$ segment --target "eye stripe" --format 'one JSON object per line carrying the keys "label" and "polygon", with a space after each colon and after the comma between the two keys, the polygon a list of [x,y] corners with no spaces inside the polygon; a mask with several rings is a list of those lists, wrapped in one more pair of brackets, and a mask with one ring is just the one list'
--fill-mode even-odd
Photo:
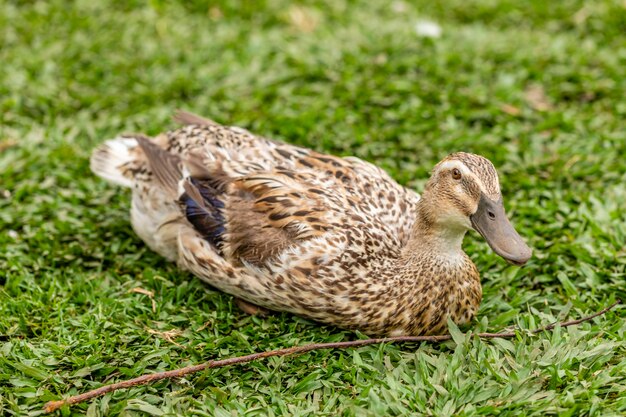
{"label": "eye stripe", "polygon": [[452,175],[451,171],[455,168],[461,172],[462,180],[469,180],[475,182],[478,189],[496,201],[500,194],[499,184],[499,180],[495,169],[489,161],[484,158],[477,155],[462,153],[456,153],[450,155],[436,166],[436,170],[447,175]]}

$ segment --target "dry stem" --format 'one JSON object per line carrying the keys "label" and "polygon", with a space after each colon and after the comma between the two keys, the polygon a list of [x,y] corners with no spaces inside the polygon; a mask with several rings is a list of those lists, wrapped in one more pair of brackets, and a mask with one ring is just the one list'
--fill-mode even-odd
{"label": "dry stem", "polygon": [[[208,369],[229,366],[275,356],[285,356],[304,353],[315,350],[357,347],[374,344],[393,342],[427,342],[438,343],[452,339],[451,335],[441,335],[437,336],[405,336],[367,339],[332,343],[317,343],[256,353],[248,355],[219,360],[209,361],[201,364],[173,370],[144,375],[128,380],[110,384],[66,399],[47,402],[44,407],[45,412],[50,413],[66,405],[73,405],[105,394],[116,390],[145,384],[169,378],[179,378],[190,374]],[[619,299],[615,303],[594,314],[575,320],[558,323],[554,323],[530,332],[534,334],[553,329],[558,325],[565,327],[576,325],[590,320],[604,314],[619,304]],[[516,331],[499,333],[478,333],[478,337],[483,339],[502,338],[512,338],[516,336]]]}

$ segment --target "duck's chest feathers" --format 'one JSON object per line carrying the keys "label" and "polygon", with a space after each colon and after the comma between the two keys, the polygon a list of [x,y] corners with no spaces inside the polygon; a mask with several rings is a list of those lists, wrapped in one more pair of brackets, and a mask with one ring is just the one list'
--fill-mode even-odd
{"label": "duck's chest feathers", "polygon": [[448,317],[458,324],[464,324],[470,321],[477,312],[482,296],[482,291],[478,271],[470,259],[461,250],[458,255],[448,254],[439,255],[435,257],[422,257],[417,261],[410,263],[403,272],[402,282],[403,294],[397,295],[404,301],[398,303],[398,311],[396,315],[397,321],[389,324],[394,330],[391,334],[421,334],[428,333],[433,334],[445,332]]}

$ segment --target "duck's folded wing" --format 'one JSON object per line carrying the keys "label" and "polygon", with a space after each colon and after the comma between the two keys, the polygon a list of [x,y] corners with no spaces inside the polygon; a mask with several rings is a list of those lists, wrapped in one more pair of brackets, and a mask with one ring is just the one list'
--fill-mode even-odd
{"label": "duck's folded wing", "polygon": [[223,257],[234,263],[245,262],[260,266],[275,259],[283,253],[307,240],[322,236],[330,230],[328,207],[325,203],[322,190],[306,182],[301,175],[281,170],[234,178],[226,184],[222,190],[217,190],[204,181],[191,178],[185,185],[186,192],[182,200],[186,208],[187,218],[202,235],[217,248]]}

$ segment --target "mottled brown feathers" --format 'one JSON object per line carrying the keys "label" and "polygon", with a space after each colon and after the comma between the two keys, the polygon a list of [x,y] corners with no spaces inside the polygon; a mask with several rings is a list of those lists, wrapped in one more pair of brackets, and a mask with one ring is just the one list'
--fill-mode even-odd
{"label": "mottled brown feathers", "polygon": [[[469,321],[478,309],[481,293],[477,270],[459,246],[465,231],[450,238],[433,224],[429,234],[422,234],[416,193],[397,184],[380,168],[354,157],[341,158],[262,138],[240,128],[224,126],[192,114],[181,112],[175,118],[185,126],[152,140],[136,136],[139,153],[129,143],[123,166],[113,167],[132,182],[133,193],[132,222],[137,233],[154,249],[215,287],[251,303],[271,310],[286,311],[346,328],[358,329],[372,335],[424,334],[444,332],[448,316],[460,324]],[[463,154],[454,155],[478,175],[493,175],[490,167]],[[432,203],[432,216],[445,211],[445,207]]]}
{"label": "mottled brown feathers", "polygon": [[231,259],[250,262],[257,265],[274,258],[292,245],[296,245],[302,240],[322,235],[327,226],[322,217],[324,209],[318,195],[309,193],[302,183],[296,183],[289,177],[276,172],[240,177],[231,184],[229,205],[232,209],[228,215],[228,252]]}

